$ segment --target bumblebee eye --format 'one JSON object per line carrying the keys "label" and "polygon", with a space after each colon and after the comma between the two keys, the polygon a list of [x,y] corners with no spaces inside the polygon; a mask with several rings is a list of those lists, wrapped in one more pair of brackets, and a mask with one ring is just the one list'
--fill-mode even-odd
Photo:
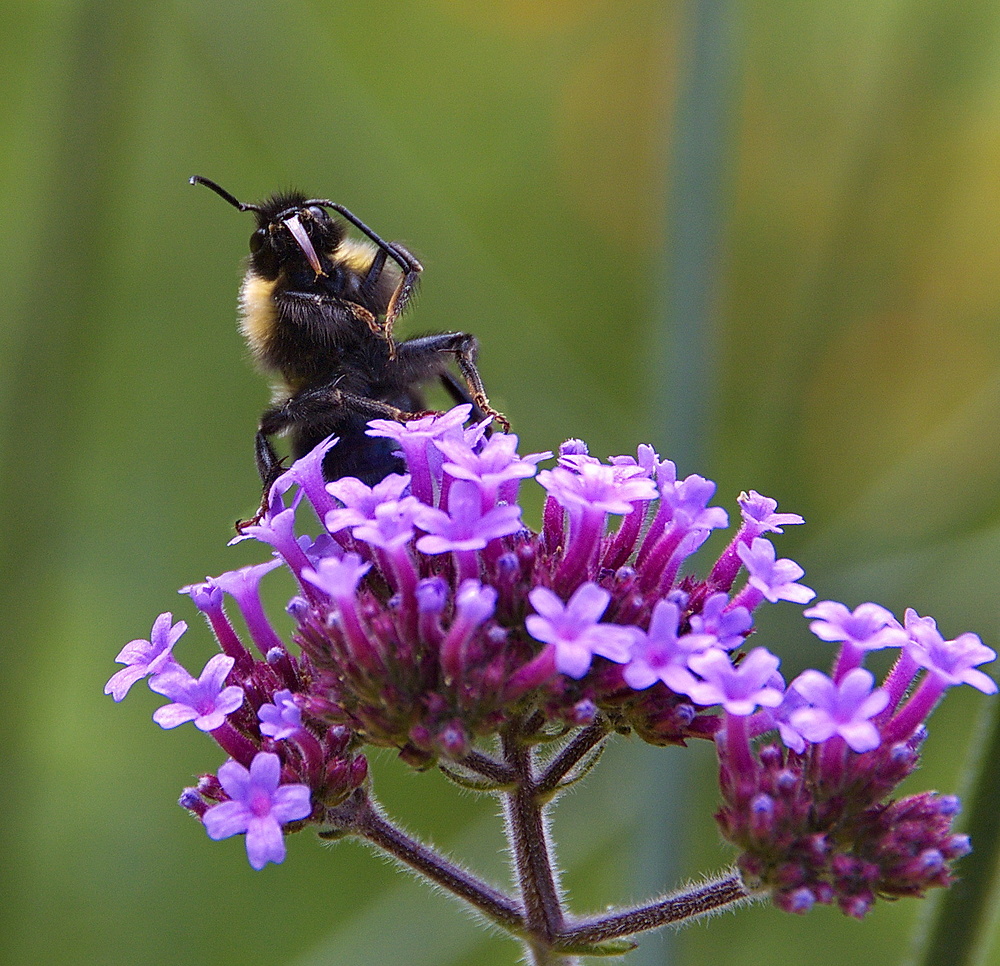
{"label": "bumblebee eye", "polygon": [[249,246],[251,254],[256,254],[262,247],[267,237],[267,231],[263,228],[258,228],[250,237],[249,242]]}
{"label": "bumblebee eye", "polygon": [[324,209],[315,205],[311,205],[306,209],[315,220],[321,222],[328,219],[328,215]]}

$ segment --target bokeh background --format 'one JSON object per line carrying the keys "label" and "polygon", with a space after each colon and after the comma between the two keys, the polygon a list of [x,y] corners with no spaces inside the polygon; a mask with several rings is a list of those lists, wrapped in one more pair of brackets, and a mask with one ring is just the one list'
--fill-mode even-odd
{"label": "bokeh background", "polygon": [[[249,201],[293,184],[346,204],[385,236],[407,242],[426,263],[422,295],[401,333],[463,328],[479,335],[485,383],[530,452],[578,435],[602,458],[651,440],[685,472],[710,475],[731,512],[740,489],[757,488],[809,521],[777,540],[822,596],[933,613],[949,637],[972,629],[997,646],[1000,542],[1000,8],[983,0],[843,0],[833,3],[618,0],[432,0],[393,4],[203,0],[5,0],[0,48],[0,402],[4,517],[2,556],[3,819],[0,823],[0,959],[6,964],[505,964],[516,948],[483,932],[456,907],[349,842],[327,850],[309,834],[293,837],[285,865],[253,873],[238,839],[215,844],[174,803],[181,788],[222,761],[217,747],[189,726],[166,734],[148,720],[159,699],[140,688],[118,707],[100,693],[119,648],[168,608],[192,624],[182,649],[189,667],[211,654],[210,638],[178,586],[262,558],[253,546],[226,547],[233,521],[255,507],[252,436],[268,390],[248,364],[235,325],[235,298],[251,220],[186,179],[202,173]],[[667,887],[731,860],[710,819],[716,796],[711,748],[654,752],[622,740],[591,780],[557,807],[554,826],[576,910],[642,898],[670,848]],[[902,962],[920,903],[883,903],[860,925],[827,908],[796,919],[760,905],[643,944],[645,963],[819,964]],[[505,882],[494,804],[465,797],[436,775],[411,775],[388,754],[373,762],[381,797],[405,823]],[[937,713],[916,788],[962,789],[964,759],[987,699],[955,693]],[[828,660],[791,604],[766,615],[762,636],[792,670]]]}

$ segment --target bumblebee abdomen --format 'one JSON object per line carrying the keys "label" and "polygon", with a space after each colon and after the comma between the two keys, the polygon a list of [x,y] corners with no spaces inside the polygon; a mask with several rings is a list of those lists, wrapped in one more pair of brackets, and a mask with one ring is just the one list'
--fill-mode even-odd
{"label": "bumblebee abdomen", "polygon": [[[353,403],[342,402],[318,408],[299,418],[290,433],[292,457],[297,459],[309,452],[327,436],[336,435],[340,442],[329,451],[324,460],[324,475],[330,480],[353,475],[371,487],[390,473],[405,473],[405,464],[398,454],[396,442],[389,438],[367,436],[368,420],[374,415]],[[422,411],[427,407],[422,394],[415,386],[389,386],[376,384],[359,367],[360,358],[353,358],[333,379],[331,385],[350,399],[385,403],[404,412]]]}

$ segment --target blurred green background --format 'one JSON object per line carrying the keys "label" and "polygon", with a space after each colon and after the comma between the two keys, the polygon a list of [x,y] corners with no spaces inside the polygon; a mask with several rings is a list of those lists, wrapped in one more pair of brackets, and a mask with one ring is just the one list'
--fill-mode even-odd
{"label": "blurred green background", "polygon": [[[0,957],[5,964],[506,964],[516,948],[483,932],[456,907],[351,843],[323,849],[310,833],[292,838],[286,864],[253,873],[238,839],[215,844],[173,802],[196,773],[216,769],[222,753],[192,727],[165,734],[148,720],[159,699],[140,688],[120,707],[100,693],[118,650],[168,607],[193,626],[181,646],[189,667],[211,654],[210,636],[177,586],[262,558],[261,549],[226,546],[233,522],[256,505],[252,436],[268,390],[247,363],[235,323],[235,298],[252,220],[186,180],[198,172],[250,201],[291,184],[344,203],[384,236],[407,242],[426,264],[422,295],[401,333],[463,328],[479,335],[485,383],[530,452],[579,435],[603,458],[650,439],[686,473],[710,475],[730,512],[741,489],[757,488],[809,522],[777,540],[781,554],[801,561],[820,596],[934,613],[948,637],[972,629],[997,646],[1000,533],[1000,7],[980,0],[857,0],[700,5],[719,24],[715,106],[698,103],[695,4],[610,0],[430,0],[426,3],[6,0],[0,41],[1,387],[4,504],[2,681],[6,700],[0,834]],[[576,911],[642,898],[648,887],[631,873],[659,813],[680,844],[670,885],[731,860],[710,819],[716,798],[711,748],[655,752],[621,741],[589,783],[557,807],[554,826]],[[676,962],[742,965],[902,962],[920,903],[883,903],[860,925],[827,908],[798,919],[758,906],[680,931],[670,951]],[[436,775],[411,775],[388,755],[373,762],[381,797],[406,824],[506,882],[494,805],[462,795]],[[916,788],[961,789],[964,754],[986,699],[966,688],[937,711]],[[792,671],[829,659],[787,603],[763,617],[766,640]],[[668,949],[653,937],[645,962],[663,962]]]}

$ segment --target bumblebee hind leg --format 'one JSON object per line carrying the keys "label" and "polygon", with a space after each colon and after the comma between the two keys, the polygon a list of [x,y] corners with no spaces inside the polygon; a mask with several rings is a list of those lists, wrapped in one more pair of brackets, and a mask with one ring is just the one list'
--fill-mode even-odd
{"label": "bumblebee hind leg", "polygon": [[366,421],[379,418],[406,421],[420,415],[383,401],[364,397],[337,388],[339,377],[329,383],[303,391],[282,404],[271,407],[262,414],[255,440],[255,458],[263,489],[260,507],[252,520],[238,522],[236,529],[241,532],[248,526],[259,524],[267,512],[270,489],[285,469],[269,438],[288,431],[293,433],[293,457],[298,458],[327,436],[333,434],[344,437],[328,455],[324,467],[328,480],[354,474],[370,484],[402,469],[403,463],[394,456],[387,442],[373,440],[364,433]]}

